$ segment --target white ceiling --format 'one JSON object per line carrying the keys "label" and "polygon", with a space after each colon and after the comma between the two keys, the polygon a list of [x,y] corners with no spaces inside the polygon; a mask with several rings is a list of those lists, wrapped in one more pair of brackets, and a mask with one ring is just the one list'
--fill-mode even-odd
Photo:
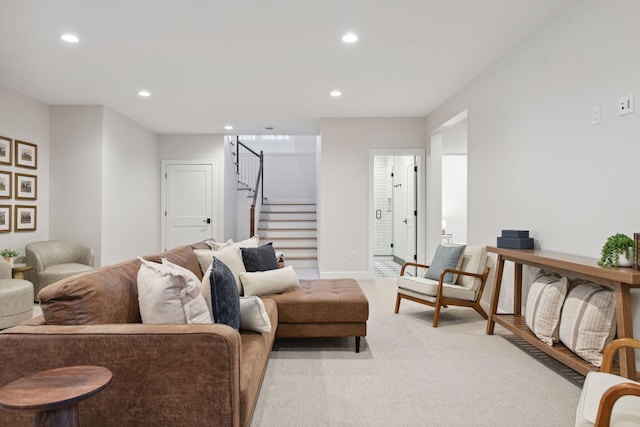
{"label": "white ceiling", "polygon": [[[102,104],[158,133],[236,133],[317,134],[322,117],[423,117],[443,102],[569,4],[571,0],[137,0],[0,0],[0,85],[52,105]],[[341,36],[349,30],[357,33],[361,39],[353,45],[342,44]],[[77,33],[81,41],[73,46],[59,39],[63,32]],[[344,92],[342,98],[331,98],[328,93],[335,88]],[[151,97],[145,99],[136,95],[141,88],[151,91]],[[232,132],[224,131],[226,123],[235,126]],[[265,126],[274,126],[274,131],[265,131]]]}

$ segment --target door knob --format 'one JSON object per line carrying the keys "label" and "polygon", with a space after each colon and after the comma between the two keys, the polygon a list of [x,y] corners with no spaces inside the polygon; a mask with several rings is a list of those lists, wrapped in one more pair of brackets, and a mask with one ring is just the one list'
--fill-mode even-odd
{"label": "door knob", "polygon": [[203,220],[203,222],[209,224],[211,223],[211,219],[209,218],[205,219],[207,220]]}
{"label": "door knob", "polygon": [[408,221],[406,217],[402,222],[406,224],[408,224]]}

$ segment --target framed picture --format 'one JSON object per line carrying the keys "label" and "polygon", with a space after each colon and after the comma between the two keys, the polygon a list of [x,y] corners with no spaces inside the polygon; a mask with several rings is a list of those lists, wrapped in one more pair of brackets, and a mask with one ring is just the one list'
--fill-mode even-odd
{"label": "framed picture", "polygon": [[36,231],[37,215],[37,206],[31,206],[15,205],[14,208],[15,209],[14,214],[15,221],[14,226],[14,231]]}
{"label": "framed picture", "polygon": [[7,171],[0,171],[0,199],[10,199],[12,196],[12,173]]}
{"label": "framed picture", "polygon": [[0,165],[11,165],[12,163],[11,151],[12,145],[12,139],[6,137],[0,136]]}
{"label": "framed picture", "polygon": [[0,233],[9,232],[11,231],[11,205],[0,205]]}
{"label": "framed picture", "polygon": [[28,168],[37,169],[37,145],[23,141],[15,140],[15,166],[23,167]]}
{"label": "framed picture", "polygon": [[37,200],[37,176],[25,174],[15,173],[15,199],[32,200]]}

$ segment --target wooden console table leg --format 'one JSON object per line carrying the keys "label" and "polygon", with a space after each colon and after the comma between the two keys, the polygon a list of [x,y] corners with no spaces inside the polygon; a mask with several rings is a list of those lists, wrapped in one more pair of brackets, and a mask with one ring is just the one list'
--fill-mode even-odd
{"label": "wooden console table leg", "polygon": [[522,288],[523,266],[521,263],[514,263],[514,309],[513,311],[514,315],[521,315],[522,299]]}
{"label": "wooden console table leg", "polygon": [[[633,328],[630,287],[618,282],[615,288],[615,293],[617,329],[618,338],[623,338],[628,337],[633,338]],[[624,348],[619,351],[620,365],[620,375],[637,381],[635,365],[635,357],[633,348]]]}
{"label": "wooden console table leg", "polygon": [[486,331],[486,335],[493,335],[494,332],[495,322],[493,319],[493,315],[497,313],[497,308],[500,292],[505,261],[503,255],[498,255],[497,260],[497,264],[491,301],[490,307],[490,311],[488,315]]}

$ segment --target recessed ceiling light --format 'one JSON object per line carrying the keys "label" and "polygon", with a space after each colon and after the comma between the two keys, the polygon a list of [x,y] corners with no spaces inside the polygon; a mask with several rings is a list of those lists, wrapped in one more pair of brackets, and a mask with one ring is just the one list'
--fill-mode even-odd
{"label": "recessed ceiling light", "polygon": [[342,41],[349,44],[354,43],[358,40],[358,36],[356,34],[352,33],[347,33],[342,37]]}
{"label": "recessed ceiling light", "polygon": [[146,90],[142,90],[138,92],[139,96],[144,97],[148,97],[152,94],[148,91]]}
{"label": "recessed ceiling light", "polygon": [[342,92],[338,90],[334,90],[330,92],[330,96],[335,97],[340,97],[342,94]]}
{"label": "recessed ceiling light", "polygon": [[68,33],[69,34],[63,34],[61,37],[62,40],[69,43],[77,43],[79,42],[79,38],[76,35]]}
{"label": "recessed ceiling light", "polygon": [[224,126],[224,129],[227,130],[232,130],[233,128],[233,126],[229,125]]}

